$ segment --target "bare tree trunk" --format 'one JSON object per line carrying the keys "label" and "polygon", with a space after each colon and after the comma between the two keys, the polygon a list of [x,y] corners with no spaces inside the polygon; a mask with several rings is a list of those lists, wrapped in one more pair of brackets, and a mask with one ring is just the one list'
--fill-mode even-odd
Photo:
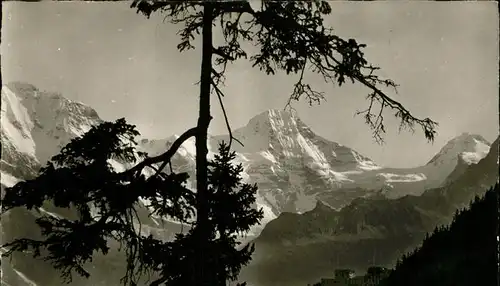
{"label": "bare tree trunk", "polygon": [[208,153],[207,142],[207,135],[210,122],[212,118],[210,114],[211,77],[212,69],[212,35],[213,7],[211,3],[207,1],[204,8],[202,38],[203,38],[200,89],[199,114],[197,126],[196,145],[196,170],[197,192],[197,221],[195,233],[197,239],[196,254],[197,258],[195,264],[195,274],[196,286],[209,286],[211,283],[209,278],[211,273],[206,262],[208,257],[203,253],[209,239],[210,230],[208,224],[208,204],[206,196],[208,187],[207,176],[207,157]]}

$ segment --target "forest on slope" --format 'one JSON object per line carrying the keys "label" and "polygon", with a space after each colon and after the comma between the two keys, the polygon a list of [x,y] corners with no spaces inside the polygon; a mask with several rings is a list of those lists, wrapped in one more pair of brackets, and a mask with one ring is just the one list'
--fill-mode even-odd
{"label": "forest on slope", "polygon": [[469,208],[457,211],[451,224],[447,226],[436,227],[432,234],[426,236],[421,246],[401,258],[388,278],[382,282],[380,286],[405,285],[409,286],[424,285],[433,286],[498,285],[498,245],[497,241],[498,229],[499,186],[498,182],[493,188],[489,189],[483,197],[476,196]]}

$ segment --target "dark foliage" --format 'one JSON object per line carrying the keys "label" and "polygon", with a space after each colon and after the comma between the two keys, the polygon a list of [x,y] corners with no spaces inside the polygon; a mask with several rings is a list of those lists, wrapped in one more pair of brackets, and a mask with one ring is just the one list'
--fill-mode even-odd
{"label": "dark foliage", "polygon": [[[36,221],[45,239],[38,240],[19,238],[4,245],[9,251],[2,256],[9,256],[15,251],[32,251],[34,257],[38,257],[51,262],[54,267],[60,271],[65,282],[71,282],[73,272],[88,278],[90,273],[83,267],[97,252],[108,253],[110,240],[118,241],[126,253],[127,271],[121,282],[125,284],[135,285],[141,274],[161,274],[162,279],[150,284],[188,285],[193,276],[190,270],[195,259],[194,253],[196,242],[193,238],[193,231],[177,235],[174,241],[164,241],[151,236],[145,236],[140,233],[140,223],[137,212],[141,198],[150,201],[151,214],[193,225],[192,219],[195,214],[195,194],[185,186],[188,176],[184,173],[165,172],[148,163],[156,160],[136,151],[134,138],[139,134],[132,125],[127,124],[123,118],[113,123],[106,122],[94,127],[86,134],[73,140],[40,171],[40,175],[34,179],[19,183],[7,189],[2,200],[2,214],[16,207],[36,209],[48,202],[57,207],[78,210],[78,220],[41,215]],[[235,157],[226,144],[221,143],[219,153],[209,165],[209,195],[211,240],[205,244],[210,267],[208,271],[217,277],[220,285],[224,285],[226,279],[235,279],[241,267],[249,261],[254,246],[247,245],[238,250],[237,233],[244,233],[262,217],[262,211],[252,209],[257,187],[241,183],[241,165],[235,166],[230,163]],[[123,172],[114,171],[107,159],[135,163],[142,159],[135,167]],[[154,170],[147,176],[141,169],[147,166]]]}
{"label": "dark foliage", "polygon": [[466,285],[497,285],[498,262],[497,253],[498,216],[499,196],[499,187],[497,183],[492,189],[488,190],[482,199],[476,196],[469,209],[457,211],[450,226],[444,226],[436,227],[432,234],[427,235],[420,247],[402,257],[388,278],[380,284],[384,286],[401,285],[457,286]]}

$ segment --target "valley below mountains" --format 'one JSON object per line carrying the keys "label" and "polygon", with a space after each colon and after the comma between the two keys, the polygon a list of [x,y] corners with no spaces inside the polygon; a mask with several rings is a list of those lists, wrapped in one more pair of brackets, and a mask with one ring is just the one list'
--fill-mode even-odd
{"label": "valley below mountains", "polygon": [[[392,168],[380,166],[367,157],[352,149],[324,138],[314,133],[294,111],[268,110],[250,119],[247,125],[233,131],[235,137],[244,143],[244,147],[234,144],[233,148],[237,153],[236,161],[244,166],[243,180],[258,184],[257,207],[263,208],[265,216],[260,226],[255,227],[244,240],[256,242],[256,251],[250,265],[243,270],[241,278],[256,286],[303,285],[331,275],[335,267],[347,267],[362,271],[372,265],[391,266],[399,256],[419,243],[427,232],[440,224],[448,223],[457,208],[465,207],[475,195],[483,193],[497,181],[498,165],[498,139],[491,143],[479,135],[464,133],[451,140],[425,165],[413,168]],[[14,82],[1,87],[1,133],[2,155],[0,166],[2,191],[19,181],[35,177],[39,169],[71,139],[84,134],[92,126],[103,122],[94,109],[82,103],[72,101],[57,93],[42,91],[27,83]],[[30,253],[18,253],[10,260],[2,261],[2,285],[63,285],[58,275],[47,262],[32,259]],[[72,217],[74,212],[47,204],[42,209],[30,211],[20,209],[12,210],[1,217],[1,242],[7,242],[17,237],[42,237],[33,221],[40,215]],[[123,255],[112,250],[108,256],[99,256],[88,266],[92,275],[89,280],[76,278],[72,285],[118,285],[124,269]],[[143,232],[168,239],[186,227],[175,222],[149,216],[149,211],[145,206],[139,213]],[[189,185],[194,187],[195,148],[193,139],[184,143],[172,160],[175,171],[190,173]],[[174,135],[161,139],[140,138],[138,149],[152,156],[165,152],[178,136]],[[219,142],[228,139],[228,135],[213,135],[208,139],[209,156],[213,156]],[[129,168],[131,163],[112,161],[112,165],[118,170]]]}

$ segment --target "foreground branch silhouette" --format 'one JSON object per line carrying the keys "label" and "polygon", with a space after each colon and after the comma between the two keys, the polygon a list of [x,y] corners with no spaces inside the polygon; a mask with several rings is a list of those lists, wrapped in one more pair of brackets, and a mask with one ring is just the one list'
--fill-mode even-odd
{"label": "foreground branch silhouette", "polygon": [[[95,249],[107,254],[106,237],[127,243],[127,272],[122,282],[134,285],[139,274],[149,271],[156,273],[161,277],[152,284],[207,286],[224,285],[227,280],[235,279],[240,268],[250,260],[251,246],[240,258],[234,253],[236,245],[224,233],[224,228],[240,220],[242,225],[252,225],[258,222],[258,214],[229,217],[228,205],[219,203],[227,198],[213,195],[214,178],[207,157],[207,132],[212,118],[210,96],[215,91],[223,111],[230,137],[228,145],[221,145],[220,152],[223,158],[230,149],[233,141],[239,142],[232,134],[226,110],[223,105],[224,91],[220,88],[224,83],[227,65],[241,59],[248,60],[266,74],[272,75],[280,71],[298,76],[287,105],[291,109],[291,102],[305,98],[311,105],[325,100],[325,95],[305,82],[304,76],[306,69],[320,75],[328,82],[341,86],[348,80],[366,86],[369,90],[369,108],[359,112],[373,131],[373,137],[378,142],[382,142],[385,129],[382,111],[386,108],[392,109],[400,120],[400,127],[412,130],[418,124],[429,141],[434,140],[436,123],[429,118],[421,119],[413,116],[404,106],[387,95],[382,88],[389,87],[395,90],[397,86],[392,80],[379,78],[375,73],[379,68],[368,63],[362,50],[366,46],[351,39],[345,40],[335,35],[333,30],[324,26],[323,17],[331,13],[331,8],[327,1],[261,1],[260,10],[254,10],[248,1],[191,1],[184,0],[156,1],[134,0],[131,7],[148,17],[155,12],[163,13],[170,23],[184,25],[179,32],[180,42],[177,46],[180,52],[194,48],[192,41],[200,34],[202,38],[202,55],[200,77],[200,100],[197,126],[189,130],[176,140],[169,150],[159,156],[148,158],[145,154],[133,155],[133,147],[119,145],[117,138],[127,137],[130,143],[137,132],[123,121],[94,128],[79,141],[75,141],[54,158],[58,168],[51,163],[41,171],[41,175],[34,180],[20,183],[9,189],[4,199],[7,209],[14,207],[38,207],[45,200],[53,200],[54,204],[63,207],[76,207],[82,219],[76,222],[43,218],[37,221],[47,237],[45,241],[20,240],[10,245],[12,251],[23,251],[29,246],[39,249],[47,248],[50,254],[47,259],[62,271],[65,278],[70,279],[72,269],[85,276],[89,276],[81,265],[92,257]],[[174,242],[160,242],[150,238],[141,238],[134,232],[135,204],[139,197],[150,199],[156,212],[193,225],[188,235],[179,234]],[[184,174],[164,173],[164,169],[181,144],[194,135],[196,142],[196,193],[182,185],[188,177]],[[116,156],[138,164],[127,171],[120,173],[112,172],[105,160]],[[253,213],[246,206],[254,197],[249,195],[231,202],[241,212]],[[221,165],[231,185],[237,172],[226,166]],[[101,218],[96,221],[91,217],[89,203],[95,204]],[[223,34],[223,45],[213,46],[213,32]],[[214,211],[228,215],[220,225],[214,224]],[[69,243],[85,231],[89,233],[89,241]],[[257,48],[253,55],[242,48],[245,42],[252,44]],[[155,174],[147,178],[143,175],[146,168],[152,168]],[[233,226],[230,231],[237,232],[247,229]],[[380,105],[379,112],[373,111],[375,101]],[[108,143],[88,147],[100,141]]]}

